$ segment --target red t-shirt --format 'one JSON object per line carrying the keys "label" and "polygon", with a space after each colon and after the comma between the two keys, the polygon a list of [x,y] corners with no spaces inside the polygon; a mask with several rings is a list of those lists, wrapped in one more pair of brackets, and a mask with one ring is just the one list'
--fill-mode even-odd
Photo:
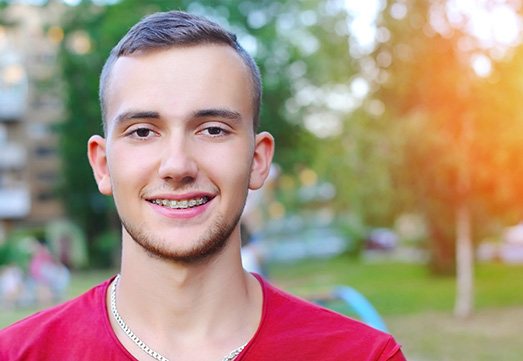
{"label": "red t-shirt", "polygon": [[[235,361],[287,361],[291,360],[314,361],[318,360],[361,361],[405,361],[399,346],[390,335],[376,330],[357,321],[350,319],[287,294],[277,289],[258,277],[262,286],[264,296],[262,318],[258,329],[255,335]],[[122,345],[111,328],[105,298],[110,279],[84,294],[63,304],[35,314],[0,331],[0,361],[23,361],[105,360],[136,360]]]}

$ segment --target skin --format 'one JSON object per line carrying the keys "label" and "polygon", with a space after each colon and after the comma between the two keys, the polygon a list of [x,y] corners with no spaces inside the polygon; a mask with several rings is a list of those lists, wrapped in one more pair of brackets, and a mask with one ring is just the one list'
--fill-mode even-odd
{"label": "skin", "polygon": [[[135,333],[155,350],[174,360],[220,360],[231,350],[248,341],[256,331],[261,313],[262,297],[259,283],[241,269],[239,220],[249,189],[255,190],[262,186],[268,174],[274,147],[273,138],[267,133],[254,134],[251,82],[247,68],[233,49],[220,45],[199,45],[157,50],[119,58],[114,66],[107,95],[107,136],[91,136],[88,145],[88,155],[100,193],[113,196],[122,224],[122,278],[118,286],[117,305],[122,316]],[[143,352],[135,347],[112,321],[115,333],[125,347],[137,357],[143,358]],[[175,201],[179,202],[192,200],[205,203],[189,209],[172,209],[157,203]]]}

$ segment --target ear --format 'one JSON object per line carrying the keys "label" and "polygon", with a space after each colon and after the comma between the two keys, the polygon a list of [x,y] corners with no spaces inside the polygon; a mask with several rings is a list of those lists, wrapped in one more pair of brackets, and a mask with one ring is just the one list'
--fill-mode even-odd
{"label": "ear", "polygon": [[100,192],[105,195],[112,195],[112,189],[110,180],[110,176],[107,163],[106,140],[102,137],[98,135],[93,135],[88,141],[88,158],[96,181]]}
{"label": "ear", "polygon": [[273,157],[275,144],[274,139],[270,133],[262,132],[257,134],[255,140],[255,146],[251,171],[249,185],[249,189],[254,190],[258,189],[262,187],[269,173]]}

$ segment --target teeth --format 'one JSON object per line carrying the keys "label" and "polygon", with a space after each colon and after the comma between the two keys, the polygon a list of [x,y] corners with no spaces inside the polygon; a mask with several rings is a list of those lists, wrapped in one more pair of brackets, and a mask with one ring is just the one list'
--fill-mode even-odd
{"label": "teeth", "polygon": [[185,209],[201,205],[209,201],[207,197],[199,197],[201,198],[192,199],[177,201],[176,200],[158,199],[152,200],[152,203],[170,208],[177,209]]}

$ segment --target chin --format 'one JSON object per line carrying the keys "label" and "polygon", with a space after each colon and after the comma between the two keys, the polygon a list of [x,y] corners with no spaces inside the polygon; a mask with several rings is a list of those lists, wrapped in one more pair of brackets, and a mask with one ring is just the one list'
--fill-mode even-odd
{"label": "chin", "polygon": [[167,240],[164,237],[145,232],[138,227],[134,227],[122,219],[122,225],[132,239],[152,258],[184,265],[205,263],[222,253],[238,224],[241,213],[230,222],[225,222],[223,217],[218,217],[214,224],[208,228],[207,232],[191,242],[195,246],[182,249],[172,247],[173,241]]}

